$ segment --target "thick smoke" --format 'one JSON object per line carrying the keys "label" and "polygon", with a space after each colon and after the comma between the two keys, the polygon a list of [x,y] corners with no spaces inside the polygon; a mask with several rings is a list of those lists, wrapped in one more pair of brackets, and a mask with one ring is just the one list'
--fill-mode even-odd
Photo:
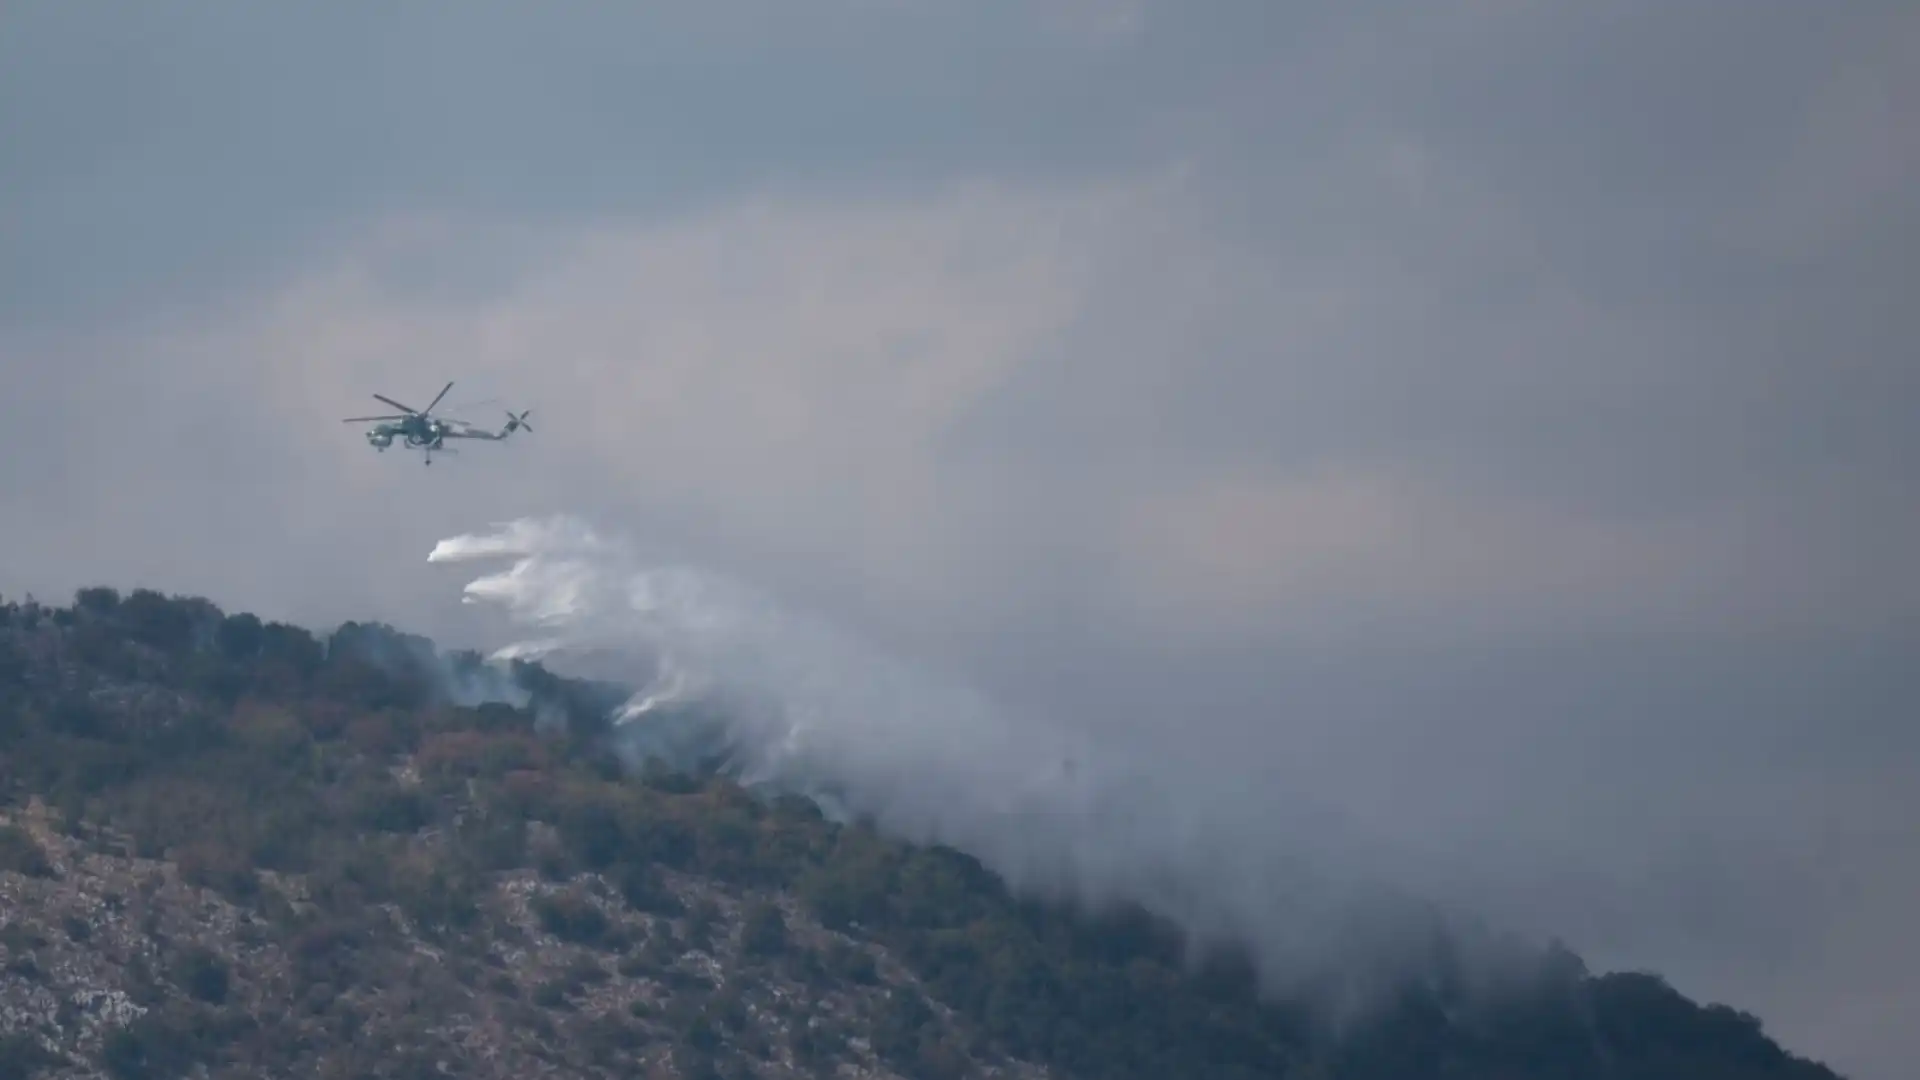
{"label": "thick smoke", "polygon": [[[944,843],[972,854],[1018,888],[1094,906],[1128,900],[1177,920],[1197,943],[1230,943],[1250,948],[1269,987],[1283,993],[1338,980],[1347,1001],[1431,958],[1437,916],[1396,894],[1379,874],[1388,855],[1307,804],[1251,820],[1229,785],[1158,775],[1119,745],[1077,737],[1061,726],[1014,715],[972,690],[780,607],[750,588],[688,566],[650,563],[628,544],[570,518],[516,521],[488,532],[443,540],[428,557],[432,562],[505,561],[507,567],[466,584],[465,602],[498,607],[530,636],[495,655],[543,659],[560,671],[572,663],[641,688],[614,717],[627,751],[683,764],[720,759],[748,786],[807,794],[833,814],[863,817],[903,839]],[[1271,791],[1260,793],[1262,807],[1288,806]]]}

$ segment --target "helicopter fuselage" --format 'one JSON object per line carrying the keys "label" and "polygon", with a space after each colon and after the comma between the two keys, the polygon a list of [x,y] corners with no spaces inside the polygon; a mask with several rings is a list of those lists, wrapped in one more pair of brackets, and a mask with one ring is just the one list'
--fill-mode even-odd
{"label": "helicopter fuselage", "polygon": [[409,448],[440,448],[450,427],[432,419],[409,418],[398,422],[378,424],[364,433],[367,441],[376,448],[384,450],[398,438]]}

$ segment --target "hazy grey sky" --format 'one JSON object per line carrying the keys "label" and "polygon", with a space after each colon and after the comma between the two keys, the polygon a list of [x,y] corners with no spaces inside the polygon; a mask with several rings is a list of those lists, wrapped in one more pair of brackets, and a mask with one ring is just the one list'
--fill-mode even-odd
{"label": "hazy grey sky", "polygon": [[[375,616],[459,638],[458,578],[423,563],[435,540],[529,512],[584,512],[947,666],[1010,700],[1157,747],[1171,761],[1313,788],[1392,837],[1437,852],[1504,918],[1562,932],[1599,962],[1656,966],[1687,991],[1757,1011],[1788,1044],[1873,1080],[1920,1053],[1893,1017],[1920,1012],[1920,944],[1907,911],[1920,884],[1920,672],[1920,513],[1905,466],[1919,460],[1920,12],[1904,3],[1315,4],[1133,0],[715,2],[635,5],[11,2],[0,21],[0,589],[58,595],[83,582],[148,583],[312,623]],[[536,434],[434,465],[372,452],[339,418],[368,411],[374,390],[419,403],[450,378],[470,420],[532,406]]]}

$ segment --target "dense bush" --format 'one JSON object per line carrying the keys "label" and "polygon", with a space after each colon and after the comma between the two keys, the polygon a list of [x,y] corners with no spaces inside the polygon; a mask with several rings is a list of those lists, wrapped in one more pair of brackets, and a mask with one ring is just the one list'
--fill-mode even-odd
{"label": "dense bush", "polygon": [[176,980],[191,996],[206,1003],[218,1005],[226,1000],[230,983],[230,971],[225,962],[205,947],[193,947],[180,958]]}

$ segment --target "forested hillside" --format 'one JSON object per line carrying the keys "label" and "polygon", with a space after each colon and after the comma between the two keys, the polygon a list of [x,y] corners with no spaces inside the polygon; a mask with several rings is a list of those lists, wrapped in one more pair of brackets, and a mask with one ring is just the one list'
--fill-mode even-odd
{"label": "forested hillside", "polygon": [[722,777],[629,767],[608,741],[610,692],[521,664],[511,674],[526,704],[459,704],[481,665],[380,626],[347,626],[326,637],[188,599],[91,588],[66,607],[0,604],[0,1077],[262,1077],[801,1076],[1201,1078],[1818,1080],[1835,1074],[1782,1052],[1748,1015],[1689,1002],[1652,975],[1591,975],[1562,953],[1525,986],[1495,998],[1469,995],[1443,964],[1378,1017],[1335,1037],[1305,1005],[1263,1001],[1245,959],[1222,954],[1195,968],[1173,927],[1138,909],[1088,914],[1020,898],[964,853],[895,843],[863,827],[833,823],[802,799],[762,800]]}

